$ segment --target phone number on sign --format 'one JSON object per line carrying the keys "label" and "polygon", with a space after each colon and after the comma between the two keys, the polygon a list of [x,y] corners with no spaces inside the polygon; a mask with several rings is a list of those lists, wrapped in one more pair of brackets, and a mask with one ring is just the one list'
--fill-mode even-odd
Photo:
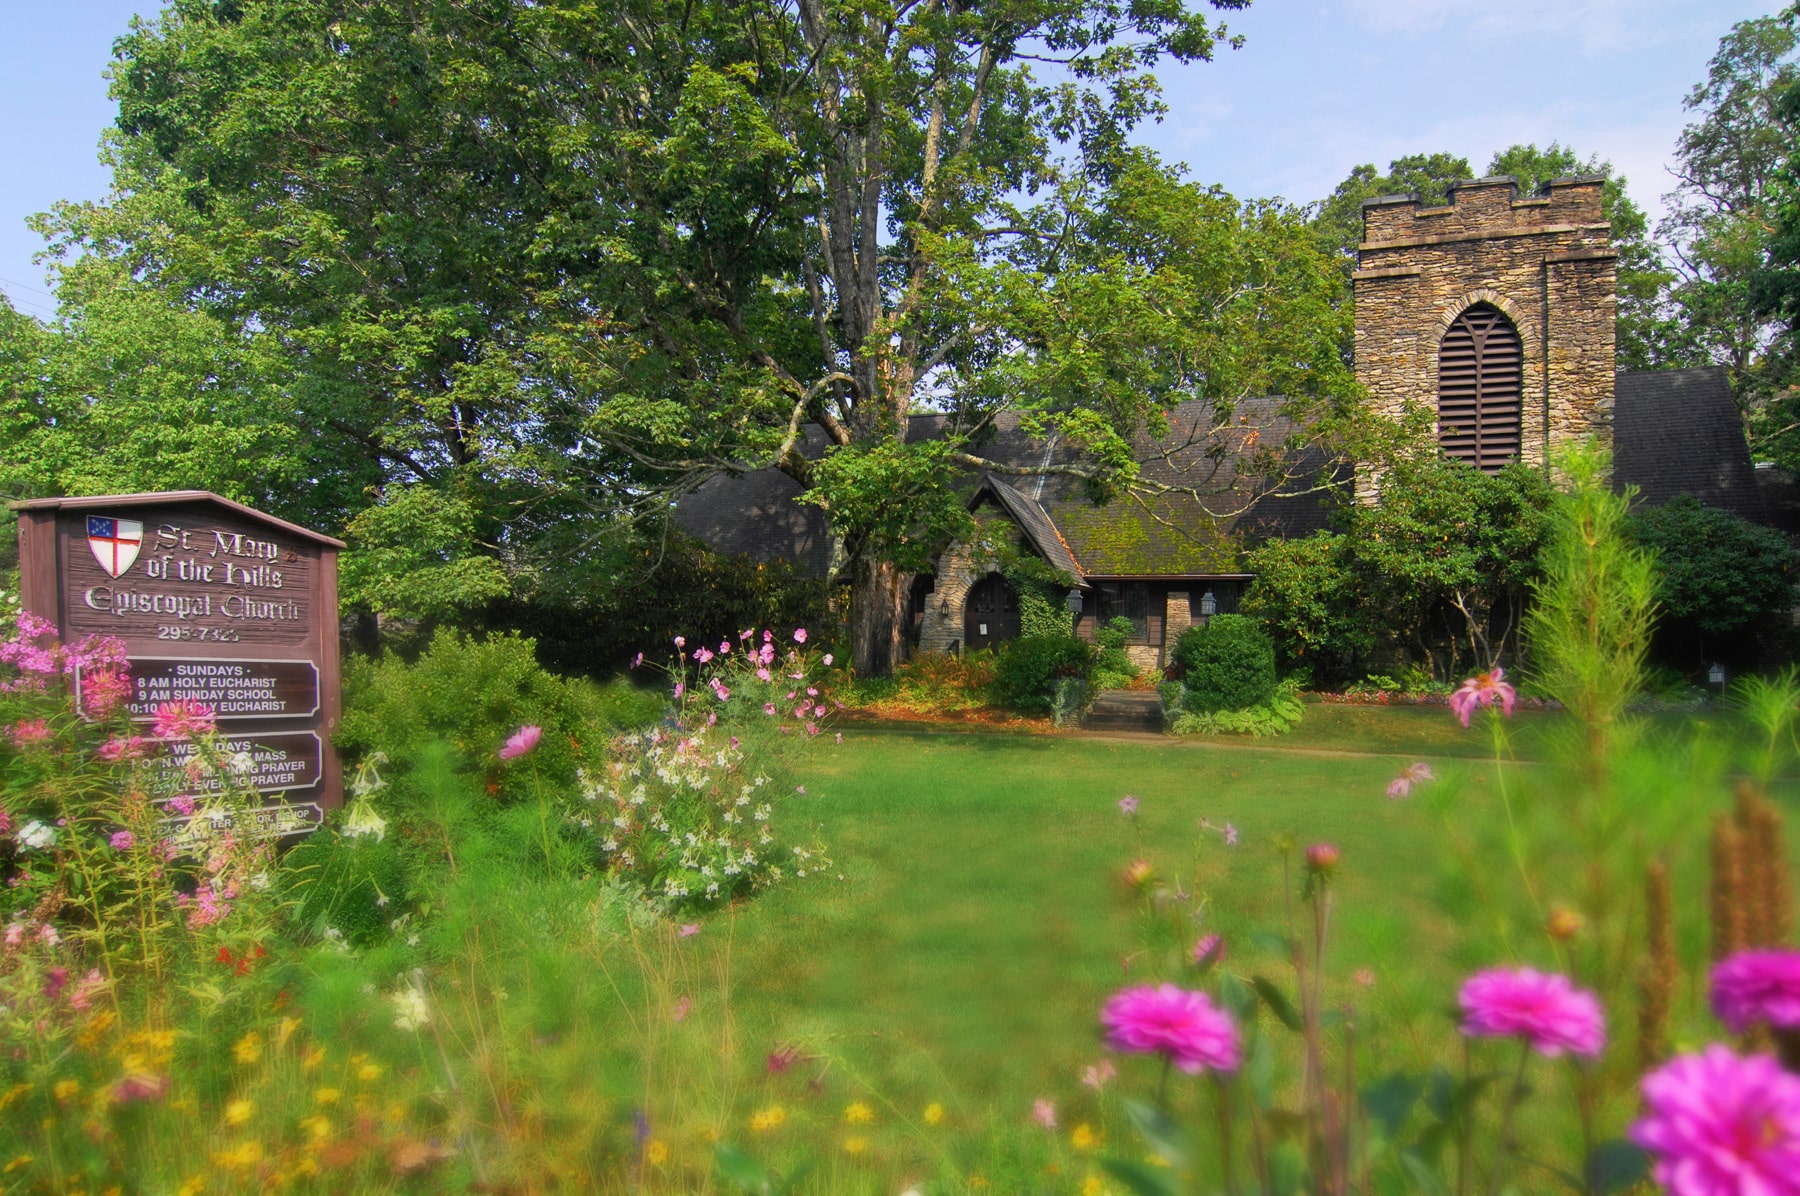
{"label": "phone number on sign", "polygon": [[158,640],[177,641],[237,642],[240,638],[237,629],[176,625],[158,625],[156,637]]}

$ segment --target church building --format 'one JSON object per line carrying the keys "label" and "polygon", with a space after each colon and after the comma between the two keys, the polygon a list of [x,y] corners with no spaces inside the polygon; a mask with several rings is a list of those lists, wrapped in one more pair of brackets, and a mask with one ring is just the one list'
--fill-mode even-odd
{"label": "church building", "polygon": [[[1739,414],[1723,368],[1615,372],[1616,262],[1598,176],[1553,180],[1537,195],[1521,195],[1514,179],[1502,176],[1457,184],[1443,206],[1427,206],[1411,195],[1368,200],[1354,278],[1355,373],[1375,410],[1397,418],[1410,404],[1436,410],[1438,442],[1447,455],[1492,472],[1515,460],[1546,468],[1561,446],[1594,436],[1613,450],[1615,485],[1638,487],[1643,502],[1659,503],[1684,494],[1755,521],[1771,522],[1775,477],[1752,467]],[[1028,473],[969,477],[968,504],[986,529],[1002,523],[1020,548],[1069,575],[1080,636],[1122,615],[1134,629],[1127,651],[1139,667],[1159,667],[1180,632],[1197,620],[1235,610],[1251,575],[1243,570],[1242,550],[1272,536],[1306,536],[1327,526],[1329,509],[1320,495],[1264,497],[1234,519],[1217,519],[1183,496],[1093,505],[1076,482],[1049,469],[1078,458],[1067,446],[1028,438],[1013,417],[1003,416],[979,453]],[[798,502],[799,484],[772,468],[738,478],[718,477],[677,506],[676,521],[716,550],[792,564],[823,577],[834,561],[824,512]],[[952,652],[986,647],[1021,634],[1021,600],[1002,573],[994,543],[949,544],[912,584],[911,629],[916,650]],[[1137,447],[1147,477],[1177,484],[1204,461],[1204,444],[1174,452],[1146,437]],[[1237,414],[1278,439],[1285,433],[1272,400],[1239,403]],[[1208,417],[1203,403],[1190,402],[1171,413],[1177,444]],[[912,418],[909,439],[940,436],[942,416]],[[1365,472],[1354,479],[1359,501],[1379,501],[1379,479]],[[807,451],[823,452],[824,436],[814,428]]]}

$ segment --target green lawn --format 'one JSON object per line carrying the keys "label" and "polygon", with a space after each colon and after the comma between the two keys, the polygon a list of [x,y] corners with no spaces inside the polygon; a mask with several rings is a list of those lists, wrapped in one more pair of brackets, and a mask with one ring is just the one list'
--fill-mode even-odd
{"label": "green lawn", "polygon": [[[1420,805],[1387,801],[1384,786],[1416,752],[1371,758],[1274,748],[998,734],[935,734],[849,731],[788,813],[816,819],[844,878],[783,885],[732,915],[735,1031],[746,1059],[795,1041],[834,1059],[824,1091],[815,1092],[793,1073],[761,1080],[758,1100],[829,1109],[871,1091],[913,1117],[930,1100],[942,1101],[965,1126],[1020,1124],[1038,1096],[1057,1101],[1066,1125],[1102,1118],[1078,1071],[1101,1057],[1095,1013],[1107,995],[1123,983],[1169,973],[1169,960],[1142,953],[1142,905],[1120,874],[1140,853],[1188,893],[1206,892],[1212,911],[1188,936],[1215,929],[1226,937],[1235,971],[1282,971],[1251,944],[1250,933],[1283,922],[1280,840],[1335,842],[1345,853],[1334,971],[1343,997],[1357,968],[1373,968],[1376,985],[1353,996],[1371,1018],[1425,1021],[1454,996],[1454,976],[1414,962],[1439,935],[1437,914],[1426,902],[1440,835]],[[1360,721],[1401,723],[1385,739],[1410,746],[1436,738],[1411,711],[1350,712]],[[1199,828],[1201,819],[1239,831],[1235,848]],[[1141,826],[1123,816],[1116,803],[1123,794],[1139,796]],[[1124,1079],[1142,1087],[1152,1073],[1125,1068]],[[1318,735],[1313,746],[1369,747]],[[1443,784],[1456,784],[1466,770],[1450,762]]]}

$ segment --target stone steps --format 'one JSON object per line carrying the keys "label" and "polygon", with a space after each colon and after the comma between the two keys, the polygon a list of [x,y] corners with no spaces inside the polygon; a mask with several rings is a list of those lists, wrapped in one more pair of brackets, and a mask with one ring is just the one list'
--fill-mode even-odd
{"label": "stone steps", "polygon": [[1082,731],[1161,733],[1164,729],[1159,699],[1157,694],[1123,690],[1108,690],[1101,693],[1081,723]]}

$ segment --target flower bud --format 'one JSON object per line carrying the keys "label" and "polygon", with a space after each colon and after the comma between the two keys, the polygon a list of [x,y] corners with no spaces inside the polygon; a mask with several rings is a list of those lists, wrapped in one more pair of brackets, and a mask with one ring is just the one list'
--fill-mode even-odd
{"label": "flower bud", "polygon": [[1579,914],[1568,908],[1559,906],[1552,910],[1547,919],[1545,928],[1550,937],[1558,941],[1568,941],[1577,935],[1583,927],[1583,921]]}
{"label": "flower bud", "polygon": [[1304,853],[1308,869],[1315,874],[1328,874],[1335,871],[1340,857],[1339,849],[1331,844],[1322,843],[1309,846]]}
{"label": "flower bud", "polygon": [[1125,878],[1132,886],[1141,888],[1151,880],[1154,874],[1153,868],[1147,860],[1137,859],[1128,866],[1124,874]]}

